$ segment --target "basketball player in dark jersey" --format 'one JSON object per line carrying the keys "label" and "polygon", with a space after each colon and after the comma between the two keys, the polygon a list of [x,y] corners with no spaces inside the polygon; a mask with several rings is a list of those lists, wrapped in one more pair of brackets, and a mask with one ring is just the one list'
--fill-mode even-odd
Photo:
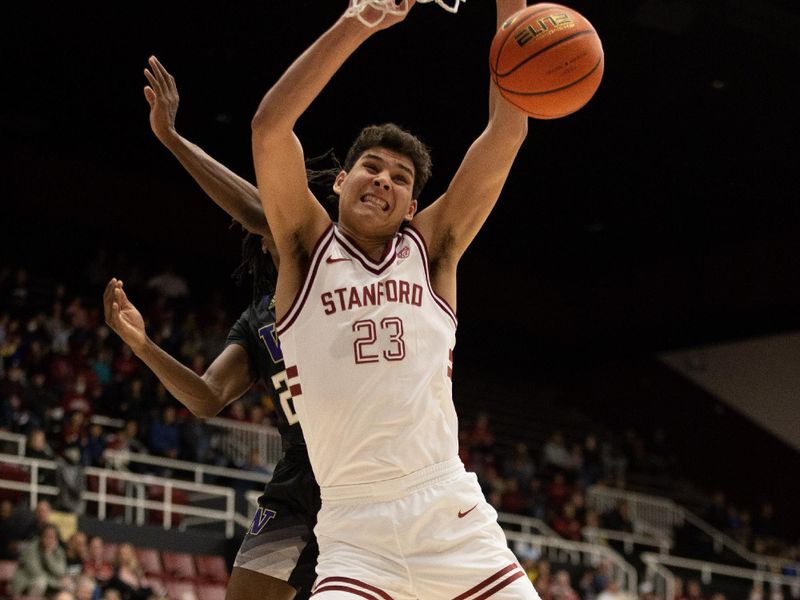
{"label": "basketball player in dark jersey", "polygon": [[[259,500],[259,506],[238,553],[226,594],[227,600],[307,600],[314,580],[318,549],[313,530],[320,504],[320,493],[310,465],[304,439],[294,409],[286,378],[284,363],[275,333],[275,319],[272,296],[275,284],[277,255],[255,187],[226,168],[175,131],[178,95],[174,79],[154,56],[145,74],[150,84],[144,90],[150,109],[151,128],[160,141],[171,151],[207,194],[249,232],[243,242],[243,261],[236,273],[253,275],[253,300],[230,330],[224,350],[210,365],[203,376],[199,376],[162,350],[147,336],[141,315],[125,294],[122,281],[112,278],[103,295],[106,322],[152,370],[173,396],[199,418],[213,417],[257,383],[264,384],[276,401],[277,425],[282,438],[284,453]],[[313,185],[319,184],[321,193],[327,194],[339,168],[328,171],[308,171]]]}

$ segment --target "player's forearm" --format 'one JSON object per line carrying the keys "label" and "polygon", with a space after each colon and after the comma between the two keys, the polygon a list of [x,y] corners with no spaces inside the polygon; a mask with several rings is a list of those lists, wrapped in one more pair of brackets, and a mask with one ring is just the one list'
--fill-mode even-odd
{"label": "player's forearm", "polygon": [[260,201],[257,188],[206,153],[203,149],[175,132],[168,137],[160,138],[162,142],[173,154],[208,196],[221,208],[250,232],[260,235],[271,235]]}
{"label": "player's forearm", "polygon": [[207,382],[194,372],[179,362],[153,342],[150,338],[146,338],[145,343],[141,346],[133,349],[135,354],[151,369],[168,391],[197,417],[206,418],[212,417],[219,413],[226,404],[225,400],[219,392],[212,389]]}
{"label": "player's forearm", "polygon": [[[511,141],[516,140],[520,145],[527,135],[528,117],[504,100],[496,86],[491,83],[489,97],[489,127],[496,133]],[[498,30],[506,20],[515,13],[525,8],[526,0],[496,0],[496,23]]]}
{"label": "player's forearm", "polygon": [[303,114],[346,60],[374,31],[354,19],[343,16],[295,61],[267,93],[261,101],[253,121],[254,131],[263,135],[269,134],[272,130],[291,131],[299,117]]}
{"label": "player's forearm", "polygon": [[526,0],[496,0],[496,18],[497,22],[495,26],[499,29],[506,19],[516,12],[525,8],[526,6]]}

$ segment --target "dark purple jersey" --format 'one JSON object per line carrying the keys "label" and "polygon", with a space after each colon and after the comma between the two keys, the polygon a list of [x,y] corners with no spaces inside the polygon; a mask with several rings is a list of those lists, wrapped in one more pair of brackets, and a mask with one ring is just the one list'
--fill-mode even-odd
{"label": "dark purple jersey", "polygon": [[305,446],[305,442],[286,379],[284,360],[275,331],[275,315],[271,295],[265,295],[259,301],[255,301],[245,310],[231,329],[226,340],[226,345],[237,344],[244,348],[249,358],[250,370],[254,378],[265,385],[271,393],[276,405],[277,426],[282,437],[284,450],[297,446]]}

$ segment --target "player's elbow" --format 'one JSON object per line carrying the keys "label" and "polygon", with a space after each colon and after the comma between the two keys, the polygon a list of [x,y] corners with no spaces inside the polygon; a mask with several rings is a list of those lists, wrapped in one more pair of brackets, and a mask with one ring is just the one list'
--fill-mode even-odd
{"label": "player's elbow", "polygon": [[276,133],[281,132],[287,129],[291,131],[293,124],[287,121],[284,110],[272,99],[270,94],[267,94],[260,104],[255,114],[251,120],[251,130],[254,141],[259,138],[263,139],[267,139]]}
{"label": "player's elbow", "polygon": [[262,105],[257,110],[251,121],[251,131],[254,139],[261,136],[268,130],[269,120],[268,111],[266,111]]}
{"label": "player's elbow", "polygon": [[528,135],[528,117],[524,115],[515,114],[508,117],[510,118],[501,120],[499,124],[503,129],[503,134],[507,139],[509,144],[515,144],[520,147]]}
{"label": "player's elbow", "polygon": [[200,406],[190,407],[190,411],[196,418],[203,419],[209,419],[214,417],[218,415],[222,407],[221,405],[218,409],[215,402],[214,405],[206,405]]}

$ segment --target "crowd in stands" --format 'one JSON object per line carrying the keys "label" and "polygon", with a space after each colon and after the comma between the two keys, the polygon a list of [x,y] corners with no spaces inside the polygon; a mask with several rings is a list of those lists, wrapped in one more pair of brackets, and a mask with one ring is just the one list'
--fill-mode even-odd
{"label": "crowd in stands", "polygon": [[[113,259],[101,252],[75,281],[64,282],[39,275],[32,277],[24,267],[0,267],[0,430],[27,435],[26,456],[61,461],[57,475],[42,471],[39,483],[69,487],[69,466],[105,466],[107,449],[122,449],[159,456],[257,470],[264,465],[235,463],[221,453],[207,427],[171,397],[154,376],[104,324],[101,292],[111,275],[123,278],[129,295],[145,316],[148,332],[156,343],[200,374],[224,347],[227,330],[245,306],[228,306],[220,293],[192,297],[190,284],[170,266],[148,278],[121,257]],[[625,502],[601,515],[586,506],[586,491],[596,483],[625,488],[627,470],[634,463],[651,465],[658,470],[675,468],[663,438],[646,448],[633,431],[614,441],[591,431],[575,440],[568,432],[554,431],[543,447],[532,447],[525,441],[506,440],[498,445],[488,413],[481,413],[470,421],[464,420],[460,436],[460,455],[467,468],[475,472],[488,499],[499,511],[534,517],[568,540],[583,540],[585,527],[634,532],[634,525]],[[104,562],[100,538],[87,539],[80,531],[64,541],[43,520],[38,507],[29,521],[18,517],[19,506],[4,498],[0,515],[3,555],[19,561],[18,576],[12,586],[14,593],[37,596],[63,591],[57,600],[139,600],[164,592],[149,586],[128,547],[121,545],[113,562]],[[752,512],[735,506],[722,492],[716,494],[706,517],[711,524],[758,553],[782,554],[800,561],[798,550],[780,538],[769,502]],[[520,557],[543,600],[608,600],[624,598],[602,566],[575,573],[553,566],[543,557],[533,555]],[[266,425],[274,423],[274,406],[265,389],[255,389],[227,407],[221,416],[243,422]],[[725,600],[695,580],[688,580],[674,600]],[[81,511],[80,500],[60,495],[58,509]],[[99,414],[124,424],[113,431],[90,419]],[[654,598],[652,591],[643,588],[640,598]],[[754,590],[751,600],[768,600]]]}
{"label": "crowd in stands", "polygon": [[29,511],[24,503],[13,505],[9,499],[2,499],[0,506],[0,560],[17,562],[13,576],[7,584],[6,594],[11,597],[40,598],[48,597],[57,600],[145,600],[165,597],[165,589],[159,581],[147,578],[132,546],[125,543],[108,547],[100,536],[89,536],[75,528],[65,540],[61,537],[59,528],[50,521],[51,509],[49,501],[40,499],[34,511]]}

